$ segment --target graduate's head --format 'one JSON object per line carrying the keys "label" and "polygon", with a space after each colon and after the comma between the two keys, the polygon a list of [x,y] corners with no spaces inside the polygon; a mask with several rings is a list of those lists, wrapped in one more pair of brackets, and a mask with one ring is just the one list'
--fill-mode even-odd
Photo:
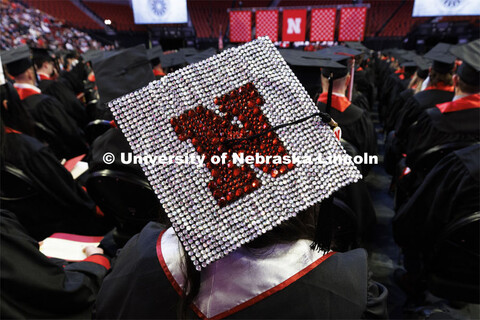
{"label": "graduate's head", "polygon": [[52,57],[48,51],[49,50],[38,48],[32,48],[33,56],[33,62],[37,72],[41,72],[46,74],[49,75],[53,75],[55,70],[54,58]]}
{"label": "graduate's head", "polygon": [[459,67],[456,74],[453,78],[453,81],[456,88],[456,95],[465,94],[474,94],[480,92],[480,63],[478,59],[480,52],[480,40],[476,40],[462,46],[458,46],[451,49],[452,53],[464,62]]}
{"label": "graduate's head", "polygon": [[324,58],[330,58],[334,60],[324,60],[321,62],[322,66],[321,70],[322,80],[322,92],[328,92],[330,80],[328,79],[333,79],[332,92],[344,94],[349,84],[351,76],[349,71],[351,67],[352,63],[352,57],[347,55],[337,54],[331,55],[325,55]]}
{"label": "graduate's head", "polygon": [[8,72],[11,76],[15,78],[27,72],[32,67],[32,63],[30,50],[28,46],[22,46],[17,48],[9,50],[5,52],[2,52],[1,59],[3,64],[5,65]]}
{"label": "graduate's head", "polygon": [[446,85],[453,85],[452,77],[454,72],[455,64],[455,56],[450,53],[450,49],[454,46],[444,43],[439,43],[424,55],[424,57],[433,61],[433,63],[429,70],[430,84],[435,85],[443,84]]}
{"label": "graduate's head", "polygon": [[34,122],[32,118],[28,112],[22,104],[18,94],[14,87],[8,82],[0,86],[0,111],[2,122],[7,126],[13,129],[20,131],[34,137]]}

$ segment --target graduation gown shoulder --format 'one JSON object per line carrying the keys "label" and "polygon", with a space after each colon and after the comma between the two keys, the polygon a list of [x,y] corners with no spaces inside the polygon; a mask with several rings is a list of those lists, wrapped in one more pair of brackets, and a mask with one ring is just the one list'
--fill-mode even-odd
{"label": "graduation gown shoulder", "polygon": [[71,263],[61,260],[48,258],[39,251],[38,243],[28,235],[12,213],[4,210],[0,210],[0,241],[2,253],[0,256],[1,278],[0,314],[2,319],[12,318],[19,319],[37,319],[41,318],[56,319],[86,319],[91,317],[92,308],[103,278],[110,266],[109,259],[102,255],[93,255],[81,262]]}
{"label": "graduation gown shoulder", "polygon": [[442,90],[433,89],[419,92],[412,97],[406,101],[397,119],[395,126],[396,135],[401,139],[412,124],[417,121],[421,113],[425,110],[434,107],[438,104],[445,102],[451,101],[454,96],[454,92]]}
{"label": "graduation gown shoulder", "polygon": [[480,141],[480,124],[478,120],[480,117],[480,108],[470,109],[452,112],[443,113],[436,107],[425,110],[421,115],[418,121],[406,132],[404,144],[407,157],[407,162],[422,153],[435,146],[455,142],[470,142]]}
{"label": "graduation gown shoulder", "polygon": [[397,213],[393,220],[393,228],[395,241],[402,247],[417,248],[429,248],[437,238],[447,224],[452,221],[480,210],[480,145],[476,144],[451,153],[441,160],[431,171],[417,190],[409,200]]}
{"label": "graduation gown shoulder", "polygon": [[[59,162],[49,148],[44,145],[34,138],[24,134],[10,133],[5,135],[5,162],[10,164],[23,171],[25,175],[31,179],[35,189],[39,194],[39,204],[28,201],[15,202],[16,214],[18,214],[21,221],[35,238],[41,239],[55,232],[66,232],[84,234],[88,231],[91,223],[95,217],[95,204],[88,195],[72,177],[70,173]],[[3,207],[11,205],[5,202]]]}
{"label": "graduation gown shoulder", "polygon": [[[358,318],[363,317],[381,318],[386,316],[384,306],[387,291],[384,287],[368,281],[365,250],[360,249],[345,253],[337,253],[329,256],[307,273],[301,275],[281,289],[274,292],[265,292],[222,312],[218,309],[216,318],[238,318],[242,319],[253,318]],[[120,253],[111,272],[106,278],[99,293],[96,305],[98,319],[120,318],[131,319],[157,319],[176,318],[179,296],[178,291],[180,287],[175,281],[177,275],[167,272],[169,261],[165,257],[168,251],[177,257],[177,244],[163,246],[164,237],[169,237],[174,233],[169,229],[165,231],[163,226],[157,223],[150,222],[141,233],[130,240]],[[231,253],[237,255],[222,268],[220,261],[230,256],[213,263],[218,263],[214,273],[209,273],[208,268],[201,272],[202,286],[214,285],[213,274],[217,282],[226,281],[231,285],[225,283],[207,294],[205,298],[229,304],[234,297],[243,295],[244,291],[237,288],[253,288],[273,271],[267,268],[264,275],[252,274],[246,282],[241,281],[237,273],[228,267],[242,261],[243,251],[238,249],[242,252]],[[188,318],[197,318],[202,310],[197,308],[196,314],[191,309]],[[213,303],[208,308],[217,306]],[[199,296],[205,295],[200,291]]]}
{"label": "graduation gown shoulder", "polygon": [[87,146],[81,129],[77,127],[75,122],[66,112],[60,102],[56,99],[50,96],[42,94],[36,94],[25,98],[22,102],[35,120],[43,125],[55,135],[54,141],[48,141],[57,157],[61,158],[70,159],[74,157],[87,152]]}
{"label": "graduation gown shoulder", "polygon": [[64,106],[65,110],[70,117],[75,120],[76,123],[79,128],[84,128],[88,122],[86,108],[77,98],[73,91],[69,88],[63,83],[59,81],[51,80],[43,80],[39,82],[39,87],[43,93],[54,97]]}
{"label": "graduation gown shoulder", "polygon": [[385,132],[389,132],[394,130],[397,119],[399,115],[402,111],[402,109],[407,100],[408,100],[412,97],[414,93],[414,89],[406,89],[399,94],[395,99],[392,105],[386,110],[385,119]]}

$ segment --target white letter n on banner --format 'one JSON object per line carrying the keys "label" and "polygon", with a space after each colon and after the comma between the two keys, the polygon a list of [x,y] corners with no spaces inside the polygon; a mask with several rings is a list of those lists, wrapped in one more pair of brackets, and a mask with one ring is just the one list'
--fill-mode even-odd
{"label": "white letter n on banner", "polygon": [[302,19],[299,17],[297,18],[288,18],[287,20],[288,28],[287,30],[287,34],[291,34],[295,33],[296,34],[300,34],[301,32],[301,27],[300,27]]}

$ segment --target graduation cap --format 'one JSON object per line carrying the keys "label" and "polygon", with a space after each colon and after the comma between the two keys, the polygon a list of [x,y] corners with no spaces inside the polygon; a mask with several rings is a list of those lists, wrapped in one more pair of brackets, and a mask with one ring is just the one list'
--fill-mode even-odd
{"label": "graduation cap", "polygon": [[170,67],[179,66],[185,64],[186,62],[183,52],[179,51],[167,54],[163,54],[160,58],[162,65],[162,67]]}
{"label": "graduation cap", "polygon": [[144,45],[140,45],[135,47],[130,48],[119,51],[110,56],[97,60],[93,64],[93,68],[100,97],[100,103],[105,103],[109,101],[146,85],[155,79],[147,56],[147,52]]}
{"label": "graduation cap", "polygon": [[1,58],[3,63],[6,67],[9,74],[14,77],[19,75],[23,73],[28,69],[32,67],[31,54],[29,47],[25,45],[17,48],[1,52]]}
{"label": "graduation cap", "polygon": [[445,43],[439,43],[423,56],[433,61],[432,69],[440,73],[447,73],[452,71],[455,65],[455,56],[450,53],[450,49],[455,46]]}
{"label": "graduation cap", "polygon": [[147,55],[149,60],[150,60],[152,67],[159,65],[161,63],[160,58],[162,56],[163,52],[163,50],[161,46],[157,46],[147,50]]}
{"label": "graduation cap", "polygon": [[[143,88],[114,100],[108,104],[135,155],[188,155],[205,156],[205,163],[191,164],[176,162],[172,164],[140,164],[172,224],[172,229],[196,268],[200,270],[308,208],[325,200],[337,190],[360,179],[361,175],[351,160],[341,164],[322,163],[282,164],[258,164],[259,166],[233,161],[235,155],[252,155],[256,149],[259,154],[292,155],[315,154],[322,157],[347,155],[328,125],[318,119],[309,118],[294,125],[280,126],[288,122],[318,113],[316,106],[268,37],[262,37],[241,46],[224,51],[211,58],[175,71]],[[213,156],[221,156],[225,151],[229,158],[225,163],[217,162]],[[245,141],[254,134],[262,134],[261,138]],[[234,139],[244,139],[240,143]]]}
{"label": "graduation cap", "polygon": [[368,52],[371,50],[366,47],[360,42],[345,42],[345,46],[352,49],[358,50],[359,51]]}
{"label": "graduation cap", "polygon": [[106,52],[107,51],[97,50],[88,50],[88,51],[82,54],[81,57],[85,62],[89,62],[93,63],[95,61],[103,59]]}
{"label": "graduation cap", "polygon": [[199,51],[195,48],[191,47],[187,47],[185,48],[180,48],[179,51],[182,52],[185,57],[196,55]]}
{"label": "graduation cap", "polygon": [[418,55],[414,57],[413,60],[417,66],[417,76],[423,79],[425,79],[428,77],[430,66],[431,68],[431,61],[421,56]]}
{"label": "graduation cap", "polygon": [[185,59],[189,65],[203,60],[208,58],[216,54],[216,49],[213,48],[209,48],[205,50],[194,55],[186,56]]}
{"label": "graduation cap", "polygon": [[38,68],[41,67],[44,62],[54,62],[55,60],[50,51],[46,49],[42,48],[31,48],[33,60],[34,65]]}
{"label": "graduation cap", "polygon": [[323,55],[327,53],[340,54],[349,56],[353,57],[362,54],[362,51],[353,48],[345,47],[347,46],[336,45],[338,46],[334,46],[330,47],[317,51],[320,55]]}
{"label": "graduation cap", "polygon": [[480,38],[467,44],[450,48],[450,52],[463,61],[457,72],[458,76],[466,83],[477,87],[480,83],[480,63],[479,59],[480,55]]}

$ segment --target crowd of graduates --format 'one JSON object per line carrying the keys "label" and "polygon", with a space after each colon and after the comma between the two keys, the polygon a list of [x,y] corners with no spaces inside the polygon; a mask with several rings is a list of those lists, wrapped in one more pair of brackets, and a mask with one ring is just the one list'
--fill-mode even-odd
{"label": "crowd of graduates", "polygon": [[[89,318],[93,311],[99,317],[168,317],[177,313],[168,303],[175,304],[178,297],[172,287],[158,295],[155,286],[145,289],[120,279],[138,266],[135,262],[154,263],[139,254],[146,247],[155,247],[160,226],[151,224],[127,245],[122,257],[117,252],[150,221],[168,222],[139,165],[126,165],[119,162],[121,152],[131,152],[130,147],[106,105],[108,101],[140,88],[189,62],[201,61],[215,52],[184,49],[166,55],[158,47],[146,51],[143,46],[115,51],[71,52],[59,59],[49,50],[24,46],[9,49],[19,43],[7,43],[1,56],[6,81],[1,86],[1,166],[2,171],[1,250],[1,318]],[[478,232],[470,228],[478,222],[479,200],[480,78],[480,44],[478,40],[464,45],[439,44],[423,56],[411,51],[396,49],[374,52],[357,43],[336,46],[311,53],[297,50],[283,50],[282,55],[315,100],[320,111],[329,113],[342,129],[341,142],[350,155],[377,154],[377,137],[371,113],[378,111],[386,146],[384,167],[392,177],[391,190],[395,195],[394,237],[404,256],[405,271],[396,278],[402,289],[420,305],[432,275],[443,278],[444,286],[439,292],[449,299],[470,302],[478,301],[478,263],[475,259],[475,244],[462,242],[466,247],[442,251],[443,258],[456,257],[449,269],[440,268],[436,251],[441,240],[462,241],[448,238],[451,232],[462,230],[462,236],[475,240],[478,255]],[[376,220],[375,211],[365,184],[362,180],[338,191],[334,196],[338,208],[347,207],[353,214],[355,227],[352,235],[337,241],[334,250],[353,254],[338,257],[337,266],[327,270],[345,280],[347,284],[335,284],[348,292],[349,281],[367,289],[367,277],[359,271],[367,260],[360,251],[351,250],[363,245]],[[85,260],[73,263],[46,257],[38,250],[40,241],[57,232],[105,237],[99,247],[87,247]],[[386,318],[386,288],[368,279],[368,303],[366,291],[356,298],[366,299],[358,307],[353,297],[336,300],[325,313],[302,313],[303,317],[353,317],[355,313],[338,313],[341,309],[357,310],[359,317]],[[137,212],[137,216],[114,217],[108,198],[117,204],[113,211],[131,211],[122,197],[131,197],[129,206],[145,207],[145,198],[136,195],[142,182],[150,195],[149,212]],[[252,313],[240,313],[240,317],[268,316],[283,303],[278,294]],[[74,157],[90,164],[87,172],[75,178],[63,164]],[[132,182],[117,185],[122,195],[98,187],[100,172],[107,177]],[[110,281],[95,309],[95,301],[105,275],[112,266]],[[102,160],[105,152],[114,153],[116,161],[108,165]],[[359,168],[365,178],[371,170],[371,165],[361,164]],[[132,283],[142,283],[150,278],[140,272]],[[347,228],[353,222],[335,221],[339,227]],[[164,315],[155,299],[164,299]],[[159,284],[170,285],[167,280],[154,278]],[[358,266],[355,273],[347,267]]]}

